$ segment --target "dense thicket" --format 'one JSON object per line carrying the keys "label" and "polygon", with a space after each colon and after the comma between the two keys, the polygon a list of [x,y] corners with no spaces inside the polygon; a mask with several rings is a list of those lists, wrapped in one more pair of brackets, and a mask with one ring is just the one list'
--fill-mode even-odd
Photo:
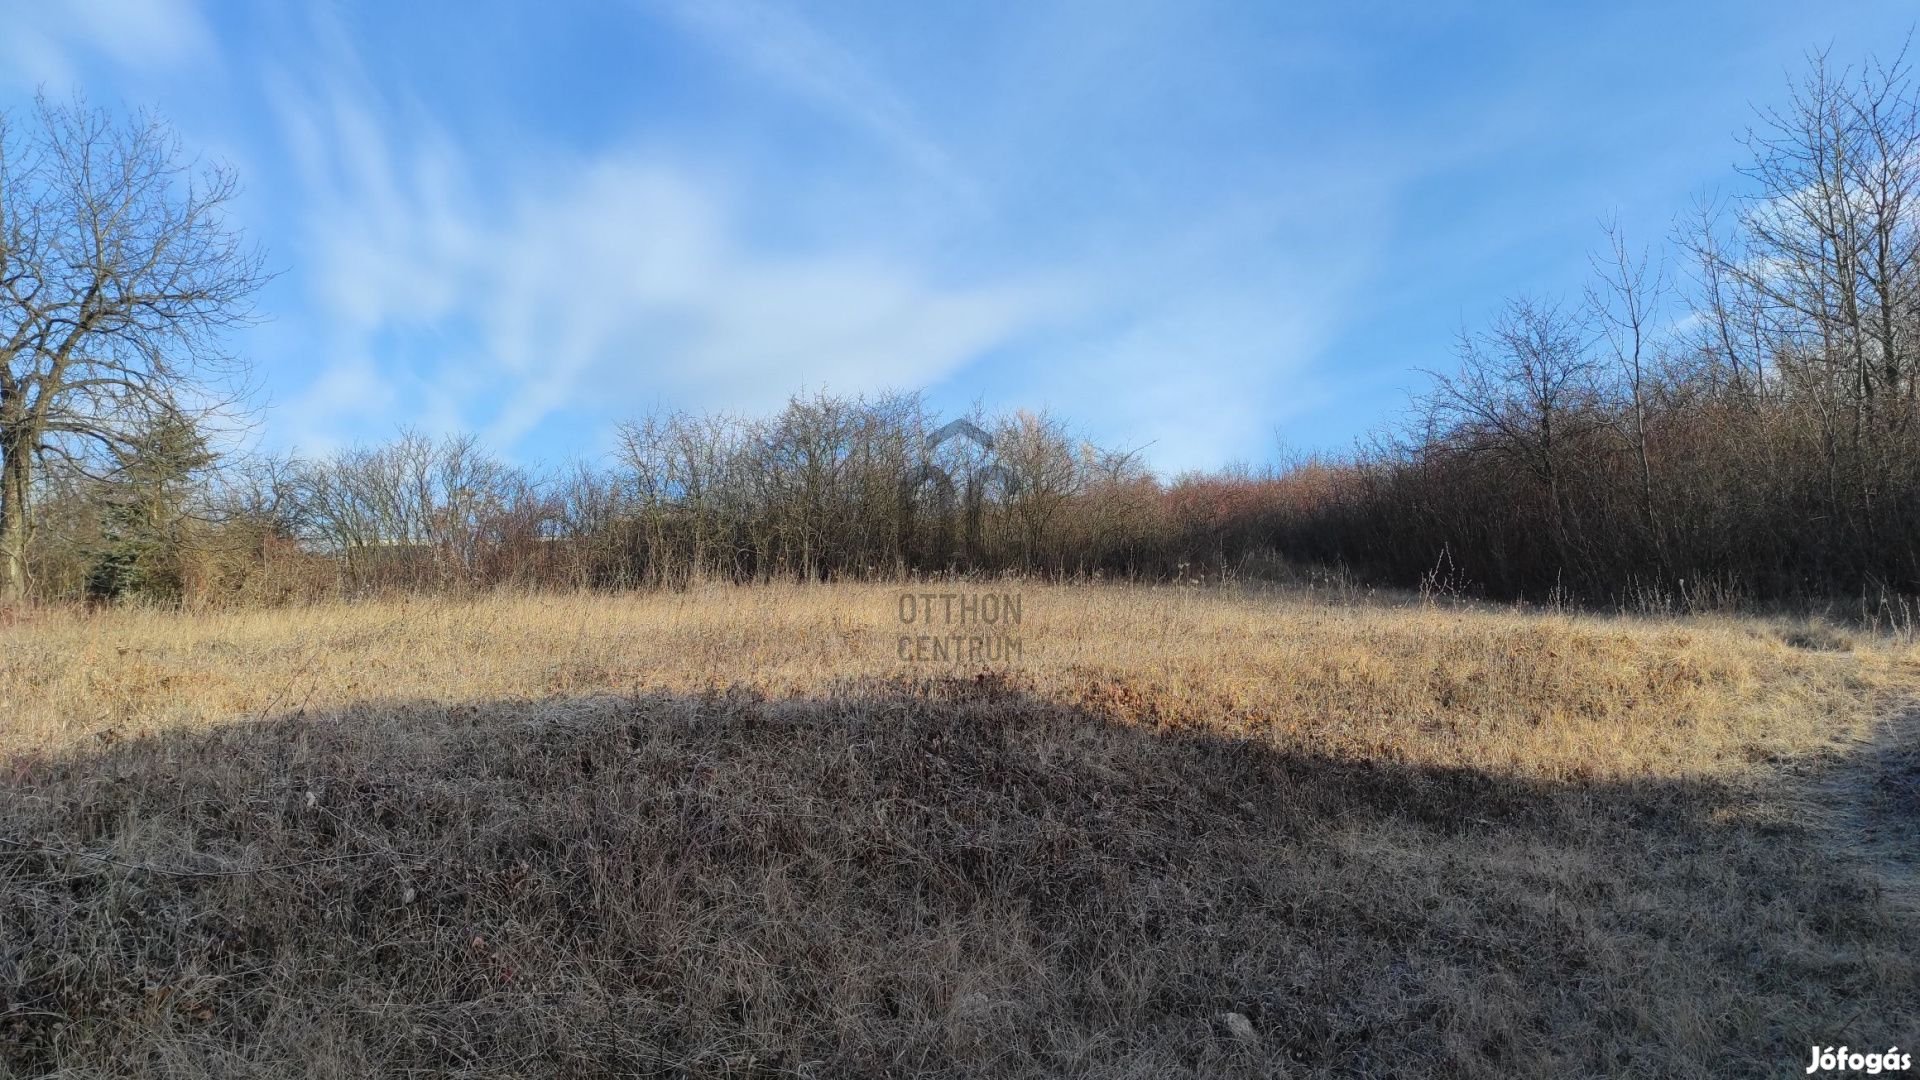
{"label": "dense thicket", "polygon": [[1669,258],[1634,253],[1615,234],[1582,304],[1514,301],[1487,331],[1462,341],[1457,369],[1440,375],[1419,402],[1417,430],[1355,463],[1337,493],[1283,529],[1283,545],[1299,553],[1339,557],[1400,582],[1449,573],[1500,594],[1649,600],[1910,593],[1920,588],[1920,124],[1913,84],[1904,66],[1837,74],[1820,60],[1781,110],[1768,112],[1750,136],[1747,195],[1683,228]]}
{"label": "dense thicket", "polygon": [[171,413],[122,435],[93,474],[47,469],[37,483],[28,568],[37,594],[260,600],[393,589],[662,586],[698,579],[873,579],[997,572],[1166,578],[1262,572],[1282,563],[1338,564],[1381,583],[1494,596],[1666,608],[1791,599],[1864,598],[1870,607],[1920,590],[1920,102],[1904,65],[1838,73],[1821,60],[1750,136],[1742,196],[1702,211],[1660,249],[1638,249],[1609,229],[1588,287],[1574,298],[1511,300],[1484,329],[1462,335],[1452,367],[1434,373],[1406,424],[1346,458],[1164,481],[1132,455],[1096,448],[1048,416],[976,414],[945,426],[915,395],[797,398],[771,417],[665,414],[622,426],[616,454],[603,463],[541,474],[497,460],[469,438],[414,435],[325,457],[222,465]]}

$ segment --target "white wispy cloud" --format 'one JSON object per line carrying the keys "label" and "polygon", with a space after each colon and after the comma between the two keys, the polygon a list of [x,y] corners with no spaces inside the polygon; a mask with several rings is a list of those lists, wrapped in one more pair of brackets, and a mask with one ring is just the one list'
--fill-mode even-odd
{"label": "white wispy cloud", "polygon": [[983,199],[980,185],[918,119],[908,102],[856,55],[790,9],[762,0],[648,0],[649,5],[692,31],[722,53],[891,146],[904,159],[961,199],[978,207]]}
{"label": "white wispy cloud", "polygon": [[[336,82],[310,94],[283,89],[279,108],[289,149],[308,187],[302,269],[324,333],[326,365],[303,394],[284,404],[303,444],[322,445],[377,413],[418,424],[474,427],[508,447],[563,409],[638,411],[660,400],[706,407],[766,409],[802,384],[856,392],[932,382],[1075,303],[1072,290],[1044,276],[984,282],[946,283],[907,252],[875,250],[768,251],[746,236],[720,189],[671,161],[615,150],[560,166],[524,167],[497,191],[479,194],[462,183],[478,166],[432,130],[392,131],[358,90]],[[433,355],[406,355],[393,344],[411,334],[433,341]]]}
{"label": "white wispy cloud", "polygon": [[[938,132],[862,56],[775,0],[642,0],[777,93],[826,114],[903,166],[834,171],[831,198],[797,197],[783,164],[636,132],[589,144],[517,130],[471,142],[475,123],[404,74],[363,64],[353,27],[326,5],[288,15],[281,45],[298,40],[299,60],[258,64],[273,130],[236,144],[267,170],[275,258],[289,268],[273,325],[256,335],[274,401],[273,437],[313,451],[389,434],[396,425],[477,431],[503,449],[536,456],[600,441],[559,421],[595,426],[660,405],[762,412],[800,389],[934,388],[944,401],[1058,409],[1110,444],[1140,446],[1166,472],[1269,451],[1275,422],[1309,407],[1313,373],[1375,255],[1387,193],[1329,168],[1295,167],[1248,192],[1211,187],[1207,198],[1101,204],[1099,191],[1033,219],[1032,139],[1016,138],[980,160],[1007,205],[982,219],[979,184],[951,148],[995,124],[988,112]],[[208,50],[209,37],[187,0],[111,0],[130,20],[87,37],[94,16],[26,19],[0,50],[43,39],[113,57],[128,48],[122,29],[146,25],[156,47],[129,62],[169,64]],[[1160,48],[1153,33],[1117,40],[1102,66],[1138,66],[1125,52]],[[1074,84],[1055,112],[1077,115],[1088,86]],[[903,188],[935,197],[899,200]]]}
{"label": "white wispy cloud", "polygon": [[1276,436],[1287,422],[1315,406],[1314,368],[1349,305],[1350,280],[1309,282],[1278,273],[1231,284],[1210,280],[1185,289],[1168,281],[1166,293],[1103,308],[1092,326],[1080,327],[1059,343],[1046,365],[1011,376],[1000,389],[1003,405],[1044,406],[1083,425],[1093,438],[1116,449],[1139,450],[1145,462],[1164,474],[1215,467],[1233,460],[1261,461],[1274,451]]}
{"label": "white wispy cloud", "polygon": [[150,70],[168,67],[207,56],[213,38],[194,0],[68,0],[64,2],[26,2],[8,4],[0,23],[0,81],[27,86],[44,85],[54,92],[64,92],[76,83],[79,61],[90,53],[129,68]]}
{"label": "white wispy cloud", "polygon": [[1196,211],[1183,220],[1140,225],[1104,240],[1079,262],[1099,269],[1093,290],[1099,297],[1081,319],[1044,346],[1045,363],[1002,374],[994,390],[1004,405],[1042,406],[1082,422],[1093,437],[1118,449],[1141,449],[1146,462],[1164,474],[1270,458],[1289,425],[1324,405],[1327,387],[1326,361],[1340,333],[1368,306],[1390,230],[1395,183],[1383,175],[1367,181],[1302,173],[1277,186]]}

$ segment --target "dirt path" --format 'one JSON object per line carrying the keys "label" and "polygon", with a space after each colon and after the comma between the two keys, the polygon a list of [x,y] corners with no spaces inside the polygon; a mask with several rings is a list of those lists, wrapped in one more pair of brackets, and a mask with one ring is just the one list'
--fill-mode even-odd
{"label": "dirt path", "polygon": [[1825,802],[1833,811],[1832,823],[1840,845],[1868,866],[1881,881],[1891,902],[1920,917],[1920,701],[1909,701],[1879,725],[1871,739],[1863,741],[1825,782]]}

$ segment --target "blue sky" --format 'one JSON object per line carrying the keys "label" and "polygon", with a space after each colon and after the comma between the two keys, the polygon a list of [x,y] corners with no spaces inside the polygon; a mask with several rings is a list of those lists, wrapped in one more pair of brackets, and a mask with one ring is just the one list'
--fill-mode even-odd
{"label": "blue sky", "polygon": [[1338,451],[1400,410],[1420,368],[1446,364],[1454,335],[1518,291],[1575,297],[1608,214],[1640,241],[1659,242],[1699,197],[1738,191],[1739,133],[1815,47],[1846,61],[1897,50],[1918,13],[1909,1],[1577,4],[1078,2],[863,3],[726,0],[269,4],[188,0],[0,0],[0,107],[79,88],[98,104],[158,107],[194,148],[237,166],[248,189],[236,215],[284,272],[260,302],[270,320],[236,339],[263,385],[268,445],[320,451],[414,427],[470,430],[524,461],[603,453],[615,422],[662,407],[766,412],[796,390],[925,389],[936,407],[1051,408],[1098,442],[1140,448],[1163,471],[1271,459],[1277,446]]}

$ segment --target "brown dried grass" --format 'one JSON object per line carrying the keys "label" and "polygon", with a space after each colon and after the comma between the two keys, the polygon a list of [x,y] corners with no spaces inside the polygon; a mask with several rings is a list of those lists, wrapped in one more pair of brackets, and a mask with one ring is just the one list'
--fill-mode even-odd
{"label": "brown dried grass", "polygon": [[901,662],[895,588],[844,586],[403,602],[212,614],[39,612],[0,631],[0,923],[0,1073],[358,1076],[412,1071],[457,1075],[1564,1075],[1782,1072],[1813,1043],[1867,1046],[1910,1037],[1920,982],[1910,948],[1913,918],[1829,824],[1850,762],[1916,676],[1913,650],[1822,627],[1735,621],[1642,621],[1336,602],[1308,594],[1021,585],[1021,659],[991,671]]}

